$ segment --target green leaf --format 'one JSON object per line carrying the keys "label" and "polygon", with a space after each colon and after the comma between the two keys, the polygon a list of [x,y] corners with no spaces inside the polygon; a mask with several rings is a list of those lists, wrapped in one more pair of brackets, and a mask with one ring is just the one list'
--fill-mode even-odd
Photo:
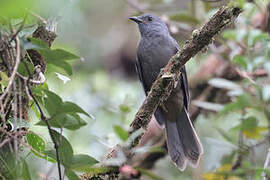
{"label": "green leaf", "polygon": [[73,150],[71,145],[67,139],[62,135],[57,132],[58,131],[52,130],[52,134],[59,146],[59,150],[58,148],[60,158],[60,162],[66,167],[70,167],[72,160],[73,154]]}
{"label": "green leaf", "polygon": [[235,40],[236,42],[237,38],[237,32],[234,30],[225,30],[222,34],[223,38],[228,39]]}
{"label": "green leaf", "polygon": [[247,63],[245,57],[241,55],[237,55],[233,57],[232,62],[236,64],[245,69],[247,69],[248,64]]}
{"label": "green leaf", "polygon": [[89,114],[80,107],[74,103],[68,101],[64,102],[62,101],[61,97],[56,94],[53,92],[48,90],[44,90],[44,91],[47,96],[47,97],[45,100],[45,106],[49,113],[52,115],[56,113],[80,113],[85,115],[89,117],[91,117]]}
{"label": "green leaf", "polygon": [[235,7],[238,7],[242,9],[243,8],[246,1],[247,0],[236,0],[238,1],[233,1]]}
{"label": "green leaf", "polygon": [[[29,75],[27,70],[25,66],[21,61],[18,68],[18,72],[22,75],[28,77]],[[30,71],[30,74],[33,75],[34,71],[34,65],[29,61],[24,61],[27,65]]]}
{"label": "green leaf", "polygon": [[155,153],[166,154],[167,152],[164,148],[160,147],[153,147],[155,146],[151,147],[148,151],[150,153]]}
{"label": "green leaf", "polygon": [[263,111],[268,121],[270,121],[270,112],[268,108],[264,108],[264,111]]}
{"label": "green leaf", "polygon": [[33,93],[37,96],[42,97],[44,96],[44,91],[49,91],[48,84],[46,83],[42,84],[44,85],[35,86],[31,88]]}
{"label": "green leaf", "polygon": [[[268,48],[267,51],[267,57],[269,60],[270,56],[270,48]],[[268,44],[268,46],[269,46],[269,45]],[[269,63],[269,62],[268,61],[268,63]]]}
{"label": "green leaf", "polygon": [[99,162],[98,161],[92,157],[88,155],[82,154],[77,154],[72,157],[72,162],[70,168],[77,171],[82,171],[82,172],[89,167],[91,167],[95,164]]}
{"label": "green leaf", "polygon": [[266,131],[269,129],[266,127],[258,127],[251,129],[242,131],[243,135],[247,137],[247,138],[254,139],[261,139],[262,137],[261,133],[264,131]]}
{"label": "green leaf", "polygon": [[[41,137],[34,133],[30,131],[27,135],[26,138],[29,145],[38,152],[40,153],[44,153],[45,149],[45,142]],[[31,151],[34,153],[36,152]]]}
{"label": "green leaf", "polygon": [[[270,175],[270,170],[269,169],[261,168],[257,170],[262,170],[269,178]],[[260,174],[261,176],[261,173]]]}
{"label": "green leaf", "polygon": [[255,117],[251,116],[252,117],[249,117],[243,120],[241,125],[241,129],[242,131],[249,130],[256,128],[258,124],[257,119]]}
{"label": "green leaf", "polygon": [[[24,28],[18,33],[20,34],[18,34],[20,38],[20,42],[22,43],[21,39],[24,38],[28,38],[28,37],[32,38],[29,36],[33,36],[32,35],[38,27],[38,24],[34,24],[26,27],[25,25]],[[24,46],[21,44],[20,44],[20,45]]]}
{"label": "green leaf", "polygon": [[222,114],[233,111],[242,110],[242,109],[250,106],[250,101],[251,101],[249,96],[246,94],[242,94],[241,96],[237,97],[236,101],[228,104],[225,106],[221,112],[221,114]]}
{"label": "green leaf", "polygon": [[65,173],[68,179],[71,180],[80,180],[80,179],[77,174],[73,171],[69,169],[66,168],[65,171]]}
{"label": "green leaf", "polygon": [[119,104],[120,111],[124,113],[128,113],[131,112],[131,109],[128,105],[122,104],[120,106]]}
{"label": "green leaf", "polygon": [[66,61],[70,60],[79,59],[80,57],[62,49],[41,49],[43,50],[38,50],[42,56],[46,59],[48,63],[53,63],[58,61],[59,62]]}
{"label": "green leaf", "polygon": [[248,138],[258,139],[261,138],[261,132],[269,129],[266,127],[258,127],[258,122],[256,117],[252,116],[249,117],[244,119],[241,124],[240,127],[241,131],[242,130],[244,135]]}
{"label": "green leaf", "polygon": [[7,86],[9,82],[9,78],[5,72],[0,71],[0,84],[5,87]]}
{"label": "green leaf", "polygon": [[112,172],[117,172],[119,171],[119,167],[112,167],[108,166],[106,167],[88,167],[81,172],[83,172],[91,174],[104,174]]}
{"label": "green leaf", "polygon": [[49,63],[59,67],[65,70],[65,71],[68,75],[72,75],[72,68],[70,64],[65,61],[71,60],[78,59],[80,58],[78,56],[71,53],[62,49],[52,49],[54,50],[48,49],[38,49],[38,50],[42,56],[46,59],[47,63]]}
{"label": "green leaf", "polygon": [[[57,66],[51,63],[47,63],[45,75],[48,77],[53,76],[55,76],[55,73],[59,73],[68,77],[71,76],[66,72],[68,71],[70,74],[70,69],[67,69],[67,71],[66,70],[62,68],[61,63],[59,63],[59,66]],[[72,67],[71,67],[69,63],[67,66],[70,66],[69,68],[71,68],[71,73],[72,75]]]}
{"label": "green leaf", "polygon": [[39,49],[49,49],[49,45],[44,41],[38,38],[30,37],[26,39],[30,40],[31,43],[39,47]]}
{"label": "green leaf", "polygon": [[225,155],[222,157],[221,162],[223,164],[230,164],[233,160],[235,156],[237,153],[237,151],[235,150],[233,150],[232,153]]}
{"label": "green leaf", "polygon": [[196,18],[193,16],[186,13],[179,13],[177,14],[171,15],[170,18],[171,20],[181,22],[188,23],[194,25],[196,25],[200,23],[200,21]]}
{"label": "green leaf", "polygon": [[[55,161],[55,160],[47,156],[47,154],[45,152],[46,144],[45,146],[45,141],[39,136],[33,132],[29,131],[26,137],[28,144],[35,150],[31,150],[31,151],[34,155],[38,157],[54,163]],[[38,152],[35,152],[36,151]]]}
{"label": "green leaf", "polygon": [[218,134],[222,135],[223,138],[227,140],[227,141],[233,143],[231,144],[236,144],[235,140],[236,141],[235,139],[234,141],[234,138],[228,135],[227,132],[226,132],[222,129],[217,127],[216,130],[220,133]]}
{"label": "green leaf", "polygon": [[76,130],[88,124],[82,119],[81,118],[80,116],[75,113],[69,113],[68,115],[67,113],[64,119],[63,118],[64,122],[62,123],[64,128],[71,130]]}
{"label": "green leaf", "polygon": [[233,129],[237,129],[241,130],[243,134],[246,138],[255,139],[260,139],[262,137],[261,134],[264,131],[268,130],[268,127],[262,127],[258,126],[258,122],[256,118],[257,117],[251,116],[242,120],[241,124],[233,128]]}
{"label": "green leaf", "polygon": [[40,39],[35,38],[31,37],[29,38],[26,39],[28,40],[21,40],[22,44],[22,46],[25,50],[32,49],[49,49],[49,47],[47,43]]}
{"label": "green leaf", "polygon": [[77,113],[81,113],[89,117],[91,117],[89,114],[80,107],[74,103],[67,101],[66,102],[65,101],[61,107],[60,106],[60,111],[63,112],[70,112]]}
{"label": "green leaf", "polygon": [[114,131],[118,136],[121,140],[126,141],[128,139],[129,135],[129,133],[121,127],[116,125],[114,127]]}
{"label": "green leaf", "polygon": [[268,34],[261,31],[257,29],[252,29],[254,30],[250,30],[248,33],[248,44],[249,46],[253,46],[259,41],[265,40],[269,40],[269,36]]}
{"label": "green leaf", "polygon": [[[84,120],[80,118],[80,116],[75,113],[59,113],[51,119],[50,120],[50,124],[52,127],[61,128],[65,128],[70,130],[74,130],[78,129],[87,124]],[[44,121],[40,121],[35,125],[46,126],[46,123]]]}
{"label": "green leaf", "polygon": [[[80,107],[77,105],[71,102],[63,102],[61,98],[56,94],[55,93],[48,90],[43,90],[47,97],[44,100],[44,104],[46,109],[50,115],[51,116],[50,123],[52,127],[62,128],[66,128],[71,130],[75,130],[87,124],[77,113],[79,113],[89,116],[87,117],[92,117]],[[36,124],[38,125],[45,126],[45,122],[41,121],[40,121]]]}
{"label": "green leaf", "polygon": [[70,64],[64,61],[58,61],[60,62],[55,61],[57,62],[50,63],[58,67],[63,69],[67,75],[71,76],[73,74],[72,67]]}
{"label": "green leaf", "polygon": [[54,93],[54,92],[47,90],[43,90],[47,96],[49,98],[55,101],[55,103],[60,104],[62,103],[62,101],[61,97]]}
{"label": "green leaf", "polygon": [[56,164],[57,161],[56,154],[55,150],[46,150],[44,153],[50,158],[54,160]]}
{"label": "green leaf", "polygon": [[51,116],[58,112],[59,107],[61,107],[63,103],[63,102],[60,96],[59,96],[53,92],[48,90],[43,90],[43,91],[46,95],[47,96],[44,101],[44,104],[46,109],[49,113]]}

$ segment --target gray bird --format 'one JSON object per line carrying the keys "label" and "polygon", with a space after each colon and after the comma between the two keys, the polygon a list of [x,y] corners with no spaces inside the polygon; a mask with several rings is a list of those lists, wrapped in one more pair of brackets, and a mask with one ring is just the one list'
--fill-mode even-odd
{"label": "gray bird", "polygon": [[[164,104],[158,107],[154,115],[160,125],[165,125],[168,152],[172,160],[178,168],[182,171],[185,169],[187,162],[191,167],[196,167],[203,152],[202,146],[191,121],[188,114],[189,96],[187,77],[185,67],[181,68],[181,74],[177,80],[177,86],[172,92],[170,96]],[[171,57],[176,54],[179,49],[179,46],[175,39],[171,36],[165,23],[159,18],[150,14],[145,14],[138,17],[130,17],[130,19],[138,24],[141,38],[137,51],[137,55],[136,68],[145,92],[147,94],[150,90],[153,83],[156,79],[160,71],[168,62]]]}

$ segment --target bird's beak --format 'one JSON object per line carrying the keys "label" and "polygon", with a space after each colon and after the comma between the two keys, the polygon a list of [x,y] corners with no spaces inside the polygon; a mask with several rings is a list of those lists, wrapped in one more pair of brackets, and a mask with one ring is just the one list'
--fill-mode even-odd
{"label": "bird's beak", "polygon": [[143,20],[138,17],[134,16],[132,17],[129,18],[129,19],[137,23],[138,24],[143,22]]}

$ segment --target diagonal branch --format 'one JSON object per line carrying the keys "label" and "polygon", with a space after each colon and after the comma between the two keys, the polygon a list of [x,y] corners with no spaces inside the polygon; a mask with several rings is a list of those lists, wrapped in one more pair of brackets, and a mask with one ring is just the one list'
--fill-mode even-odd
{"label": "diagonal branch", "polygon": [[131,125],[131,129],[130,134],[136,131],[142,127],[142,128],[146,129],[148,124],[150,121],[152,116],[159,104],[166,100],[170,95],[171,91],[175,85],[175,77],[178,77],[180,73],[180,70],[185,64],[188,61],[199,52],[208,46],[212,41],[215,35],[216,35],[228,25],[232,23],[238,16],[242,11],[239,7],[221,7],[211,18],[203,27],[198,30],[193,31],[193,34],[190,40],[187,41],[183,47],[177,54],[172,57],[166,66],[162,70],[159,75],[157,79],[153,84],[151,90],[136,114],[134,119]]}

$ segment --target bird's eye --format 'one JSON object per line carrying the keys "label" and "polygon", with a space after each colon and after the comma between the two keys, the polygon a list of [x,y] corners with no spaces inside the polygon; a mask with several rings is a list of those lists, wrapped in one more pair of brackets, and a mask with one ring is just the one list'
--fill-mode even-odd
{"label": "bird's eye", "polygon": [[148,22],[149,20],[151,22],[153,19],[150,15],[148,18]]}

